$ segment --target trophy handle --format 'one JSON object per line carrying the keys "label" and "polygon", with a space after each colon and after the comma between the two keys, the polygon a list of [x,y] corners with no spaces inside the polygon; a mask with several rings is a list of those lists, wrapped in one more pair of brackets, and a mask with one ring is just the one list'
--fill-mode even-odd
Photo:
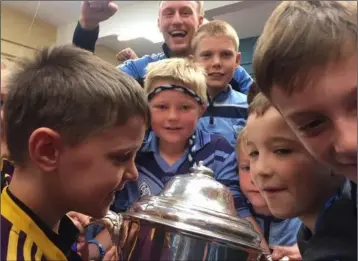
{"label": "trophy handle", "polygon": [[121,229],[123,222],[123,217],[120,213],[116,213],[112,211],[109,211],[106,215],[106,216],[100,219],[92,218],[90,219],[90,223],[85,227],[87,227],[92,224],[96,224],[103,225],[109,232],[110,233],[112,242],[116,245],[118,245],[120,240],[120,235]]}

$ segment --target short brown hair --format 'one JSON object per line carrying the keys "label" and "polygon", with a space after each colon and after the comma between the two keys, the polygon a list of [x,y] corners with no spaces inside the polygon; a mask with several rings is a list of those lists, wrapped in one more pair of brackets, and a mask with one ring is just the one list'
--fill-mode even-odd
{"label": "short brown hair", "polygon": [[258,115],[259,116],[263,116],[270,107],[272,107],[272,105],[268,98],[260,92],[260,93],[257,94],[253,100],[249,105],[248,111],[248,115],[250,115],[254,113]]}
{"label": "short brown hair", "polygon": [[255,50],[253,60],[253,70],[258,85],[261,91],[270,98],[272,86],[277,85],[289,94],[297,90],[301,90],[309,84],[314,84],[313,74],[318,70],[323,69],[333,62],[342,60],[356,51],[357,37],[357,1],[324,1],[312,0],[310,1],[284,1],[276,8],[268,20],[261,35],[258,40]]}
{"label": "short brown hair", "polygon": [[207,97],[206,74],[205,69],[201,65],[186,58],[170,58],[151,63],[147,67],[147,73],[144,82],[144,89],[147,94],[153,90],[153,83],[158,80],[169,80],[176,81],[183,84],[184,86],[193,91],[200,97],[204,104],[206,104],[208,100]]}
{"label": "short brown hair", "polygon": [[21,165],[25,163],[28,158],[28,140],[33,131],[41,127],[50,128],[59,133],[69,146],[74,146],[86,139],[89,135],[107,128],[125,124],[131,117],[140,116],[148,123],[149,119],[149,110],[146,97],[143,89],[134,79],[122,72],[118,71],[110,64],[97,57],[90,52],[69,45],[44,48],[38,51],[33,58],[22,58],[18,60],[16,69],[10,73],[7,83],[8,93],[4,109],[6,138],[7,143],[11,157],[17,164]]}
{"label": "short brown hair", "polygon": [[247,103],[250,104],[258,93],[260,92],[258,87],[255,81],[253,81],[248,91],[247,98]]}
{"label": "short brown hair", "polygon": [[210,21],[207,23],[203,25],[201,25],[194,35],[192,40],[191,43],[191,53],[195,53],[198,44],[202,38],[207,37],[227,36],[228,37],[232,40],[234,47],[235,45],[235,50],[239,50],[239,38],[234,28],[228,23],[224,21],[218,20],[213,20],[215,21]]}

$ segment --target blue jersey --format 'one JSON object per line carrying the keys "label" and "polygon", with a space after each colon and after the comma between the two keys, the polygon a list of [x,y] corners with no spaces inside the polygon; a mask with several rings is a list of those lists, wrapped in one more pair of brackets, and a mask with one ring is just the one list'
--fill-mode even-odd
{"label": "blue jersey", "polygon": [[246,125],[247,116],[248,108],[247,100],[247,96],[232,89],[229,85],[226,90],[217,95],[214,100],[209,101],[209,105],[204,114],[200,119],[198,123],[198,126],[209,133],[219,135],[224,137],[228,140],[231,145],[235,147],[238,132]]}
{"label": "blue jersey", "polygon": [[[127,61],[121,65],[116,68],[126,73],[134,78],[143,86],[143,82],[145,77],[146,72],[146,68],[149,63],[157,61],[168,58],[172,57],[170,50],[166,44],[164,43],[162,48],[163,52],[157,54],[147,55],[137,59]],[[84,30],[78,23],[75,29],[73,37],[73,44],[81,48],[94,52],[96,42],[98,38],[99,32],[99,28],[92,30]],[[239,66],[235,71],[232,79],[230,83],[234,89],[240,92],[247,94],[248,91],[253,81],[250,75],[246,71],[243,67]]]}
{"label": "blue jersey", "polygon": [[[159,155],[159,151],[157,145],[157,138],[153,132],[151,132],[141,150],[137,155],[136,160],[136,165],[139,173],[139,177],[137,181],[127,183],[124,190],[118,193],[112,210],[119,212],[124,211],[135,201],[144,195],[157,195],[161,192],[168,181],[173,177],[182,174],[188,174],[191,165],[188,159],[188,148],[180,159],[171,166],[167,164],[165,160]],[[241,192],[239,186],[236,157],[234,149],[225,139],[219,136],[213,135],[199,129],[196,130],[195,149],[193,154],[195,164],[202,160],[205,166],[213,170],[215,179],[229,188],[233,194],[235,205],[238,215],[244,218],[251,215],[247,203],[246,199]]]}
{"label": "blue jersey", "polygon": [[297,242],[297,235],[302,223],[299,218],[285,219],[279,219],[272,216],[264,216],[253,213],[253,217],[254,217],[261,230],[264,234],[265,239],[270,246],[294,246]]}

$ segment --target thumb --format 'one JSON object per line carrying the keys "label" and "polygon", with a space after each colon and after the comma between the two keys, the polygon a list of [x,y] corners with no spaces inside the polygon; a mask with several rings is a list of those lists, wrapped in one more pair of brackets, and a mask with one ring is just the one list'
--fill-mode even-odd
{"label": "thumb", "polygon": [[116,246],[112,246],[105,254],[104,258],[103,256],[103,261],[105,261],[118,260],[117,253],[117,248]]}
{"label": "thumb", "polygon": [[109,10],[110,8],[111,13],[113,13],[113,14],[117,12],[118,10],[119,9],[117,4],[116,4],[111,1],[109,1],[108,6]]}
{"label": "thumb", "polygon": [[273,246],[273,251],[271,256],[273,260],[279,260],[283,258],[287,253],[287,250],[283,247],[279,246],[275,246],[274,248]]}

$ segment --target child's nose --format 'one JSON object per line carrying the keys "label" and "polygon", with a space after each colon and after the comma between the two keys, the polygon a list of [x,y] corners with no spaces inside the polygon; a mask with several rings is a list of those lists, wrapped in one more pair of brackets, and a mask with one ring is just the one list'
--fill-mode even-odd
{"label": "child's nose", "polygon": [[131,161],[126,169],[125,174],[124,172],[124,176],[123,178],[129,181],[134,181],[138,179],[138,171],[135,165],[134,161],[135,160]]}
{"label": "child's nose", "polygon": [[214,55],[213,58],[213,66],[220,66],[221,64],[221,60],[219,55]]}
{"label": "child's nose", "polygon": [[168,118],[169,120],[173,120],[177,119],[179,115],[176,109],[175,108],[171,108],[168,113]]}

